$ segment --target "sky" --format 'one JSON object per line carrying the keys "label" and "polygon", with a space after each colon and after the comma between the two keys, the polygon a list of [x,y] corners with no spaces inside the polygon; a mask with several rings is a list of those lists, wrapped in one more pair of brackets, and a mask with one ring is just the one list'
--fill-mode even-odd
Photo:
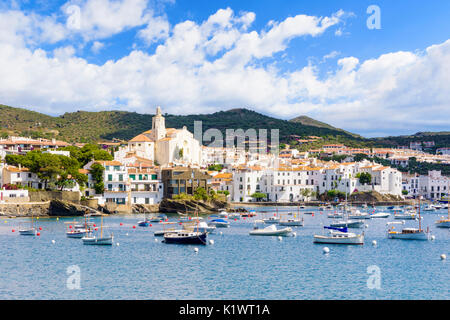
{"label": "sky", "polygon": [[384,0],[295,0],[291,1],[247,0],[234,1],[170,0],[4,0],[0,2],[0,103],[53,115],[80,110],[90,111],[119,110],[153,114],[159,105],[165,114],[201,114],[236,108],[246,108],[274,117],[289,120],[302,114],[367,137],[410,134],[422,131],[450,131],[450,1]]}

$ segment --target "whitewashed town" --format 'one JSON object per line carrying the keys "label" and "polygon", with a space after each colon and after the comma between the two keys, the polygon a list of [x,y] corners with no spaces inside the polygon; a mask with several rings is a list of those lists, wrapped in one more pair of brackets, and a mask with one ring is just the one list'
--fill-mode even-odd
{"label": "whitewashed town", "polygon": [[[113,160],[91,160],[78,172],[87,176],[85,187],[75,182],[62,190],[79,192],[82,198],[95,200],[101,205],[126,208],[134,204],[155,205],[165,198],[171,198],[186,194],[194,194],[196,188],[203,186],[206,191],[221,194],[231,203],[244,203],[260,201],[286,203],[318,200],[320,195],[333,190],[349,197],[356,192],[374,191],[383,195],[391,195],[402,199],[420,196],[429,200],[440,200],[448,195],[449,177],[443,176],[440,171],[430,171],[427,175],[405,174],[394,168],[371,161],[372,156],[388,159],[394,164],[406,164],[411,157],[415,157],[417,161],[450,163],[450,154],[448,148],[434,155],[423,152],[415,146],[392,149],[357,149],[338,144],[324,145],[321,150],[313,149],[302,153],[286,144],[278,153],[254,152],[237,147],[228,148],[203,146],[187,128],[166,128],[162,108],[158,107],[147,132],[143,132],[125,143],[110,143],[117,148],[113,153]],[[1,168],[2,202],[29,202],[28,189],[45,189],[46,183],[26,167],[10,165],[2,161]],[[33,150],[70,157],[70,151],[58,150],[70,145],[66,142],[54,140],[34,139],[23,137],[10,137],[0,140],[0,154],[3,161],[7,155],[21,155]],[[95,184],[99,182],[93,176],[91,167],[98,163],[104,168],[102,190],[95,189]],[[344,162],[324,161],[313,156],[320,152],[332,155],[346,155]],[[364,154],[369,156],[361,161],[355,161],[354,154]],[[369,180],[360,179],[363,175],[370,176]]]}

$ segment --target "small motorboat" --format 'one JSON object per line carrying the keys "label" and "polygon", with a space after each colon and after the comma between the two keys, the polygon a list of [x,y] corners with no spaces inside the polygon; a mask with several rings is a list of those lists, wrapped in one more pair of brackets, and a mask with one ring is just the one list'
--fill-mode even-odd
{"label": "small motorboat", "polygon": [[37,229],[35,227],[31,227],[29,228],[25,228],[19,229],[19,234],[21,235],[32,236],[36,236],[37,234]]}
{"label": "small motorboat", "polygon": [[254,229],[249,232],[250,235],[269,236],[290,236],[292,233],[292,228],[288,227],[281,229],[277,229],[275,225],[271,225],[264,228],[260,228],[256,226],[255,225]]}
{"label": "small motorboat", "polygon": [[387,218],[391,215],[389,213],[381,212],[377,213],[374,213],[370,215],[370,218]]}
{"label": "small motorboat", "polygon": [[348,219],[350,220],[342,220],[331,223],[330,224],[331,227],[340,228],[345,228],[343,227],[352,228],[360,228],[364,227],[364,221],[360,220],[354,220]]}
{"label": "small motorboat", "polygon": [[218,218],[220,219],[214,219],[209,222],[208,225],[210,225],[214,226],[218,228],[227,228],[231,225],[230,224],[228,221]]}
{"label": "small motorboat", "polygon": [[229,219],[233,219],[240,220],[241,216],[239,213],[229,213],[228,216]]}
{"label": "small motorboat", "polygon": [[150,222],[152,222],[156,223],[165,221],[167,218],[167,216],[165,215],[157,215],[159,216],[155,216],[150,219]]}
{"label": "small motorboat", "polygon": [[289,218],[285,220],[280,220],[278,224],[281,226],[304,226],[304,220],[299,218]]}
{"label": "small motorboat", "polygon": [[66,232],[66,236],[69,238],[82,238],[86,236],[89,232],[89,230],[88,229],[80,228],[74,228],[73,230],[69,230]]}
{"label": "small motorboat", "polygon": [[406,212],[404,213],[398,213],[394,214],[394,219],[409,220],[415,220],[417,218],[417,214],[414,212]]}
{"label": "small motorboat", "polygon": [[364,233],[358,234],[348,232],[347,228],[341,228],[329,227],[325,226],[324,228],[330,230],[328,235],[314,235],[314,243],[331,244],[336,244],[357,245],[364,245]]}
{"label": "small motorboat", "polygon": [[343,213],[337,212],[333,213],[331,213],[326,216],[329,218],[341,218],[343,217]]}
{"label": "small motorboat", "polygon": [[216,226],[210,226],[205,222],[200,222],[197,224],[192,224],[183,226],[184,230],[203,232],[209,233],[209,234],[214,232],[216,230]]}
{"label": "small motorboat", "polygon": [[351,212],[348,217],[351,219],[369,219],[371,218],[369,214],[367,213],[362,213],[358,210],[354,210],[356,211]]}
{"label": "small motorboat", "polygon": [[275,217],[271,217],[264,219],[263,218],[264,223],[269,224],[278,224],[280,222],[280,218],[273,216]]}
{"label": "small motorboat", "polygon": [[388,238],[391,239],[415,240],[429,240],[429,233],[430,232],[415,228],[405,228],[400,231],[400,232],[396,231],[395,232],[393,228],[388,230]]}
{"label": "small motorboat", "polygon": [[430,206],[425,206],[427,207],[423,208],[423,211],[428,211],[428,212],[432,211],[436,211],[436,208],[432,205],[428,205]]}
{"label": "small motorboat", "polygon": [[205,232],[183,230],[179,232],[167,233],[165,233],[163,242],[169,244],[199,244],[206,245],[206,243],[207,233]]}
{"label": "small motorboat", "polygon": [[257,215],[255,211],[253,209],[252,211],[241,213],[241,217],[251,217],[249,218],[253,217]]}
{"label": "small motorboat", "polygon": [[146,219],[147,220],[140,221],[138,222],[138,226],[143,227],[148,227],[150,224],[150,220]]}

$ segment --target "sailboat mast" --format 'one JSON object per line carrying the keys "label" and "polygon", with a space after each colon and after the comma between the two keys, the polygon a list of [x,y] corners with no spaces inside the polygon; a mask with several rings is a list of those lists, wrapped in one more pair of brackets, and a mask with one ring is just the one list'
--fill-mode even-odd
{"label": "sailboat mast", "polygon": [[421,231],[421,221],[420,208],[421,210],[420,205],[420,200],[421,196],[419,194],[419,206],[418,210],[419,218],[419,231]]}
{"label": "sailboat mast", "polygon": [[102,229],[103,219],[103,215],[101,215],[101,229],[100,238],[102,238]]}

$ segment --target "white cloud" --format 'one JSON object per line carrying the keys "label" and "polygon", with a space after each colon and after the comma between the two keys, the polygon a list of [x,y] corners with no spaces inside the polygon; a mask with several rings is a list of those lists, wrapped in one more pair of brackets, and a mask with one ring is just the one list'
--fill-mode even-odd
{"label": "white cloud", "polygon": [[[330,17],[318,17],[299,15],[277,22],[273,22],[260,32],[248,30],[255,18],[254,14],[244,12],[236,15],[229,7],[218,11],[202,23],[187,21],[158,29],[164,32],[148,31],[146,39],[150,41],[162,41],[152,53],[135,50],[123,58],[96,66],[77,56],[72,46],[61,47],[49,54],[40,49],[29,48],[25,45],[34,39],[19,22],[23,19],[26,26],[30,18],[17,14],[14,29],[25,30],[18,34],[0,29],[0,95],[4,104],[32,107],[40,111],[54,114],[81,109],[93,110],[116,109],[153,113],[155,105],[161,105],[165,112],[185,114],[209,112],[238,107],[247,107],[279,117],[291,118],[305,113],[332,124],[362,133],[388,132],[395,128],[415,132],[418,123],[436,127],[448,125],[450,117],[450,92],[447,87],[450,82],[450,40],[430,47],[422,52],[391,52],[363,62],[355,57],[343,57],[337,61],[334,73],[320,77],[318,66],[312,63],[298,70],[283,73],[271,64],[264,66],[258,62],[286,49],[293,38],[317,36],[341,24],[344,13],[340,11]],[[84,29],[89,34],[97,36],[120,30],[99,22],[99,17],[93,25],[103,25],[103,31],[96,34],[95,27]],[[152,27],[148,11],[147,15],[137,15]],[[332,52],[323,59],[335,58],[340,53]],[[98,41],[91,46],[101,50],[102,43]],[[125,28],[131,24],[124,20],[118,24]],[[145,38],[146,26],[139,35]]]}
{"label": "white cloud", "polygon": [[91,47],[91,51],[95,54],[99,53],[102,49],[104,47],[104,43],[98,41],[94,41]]}

